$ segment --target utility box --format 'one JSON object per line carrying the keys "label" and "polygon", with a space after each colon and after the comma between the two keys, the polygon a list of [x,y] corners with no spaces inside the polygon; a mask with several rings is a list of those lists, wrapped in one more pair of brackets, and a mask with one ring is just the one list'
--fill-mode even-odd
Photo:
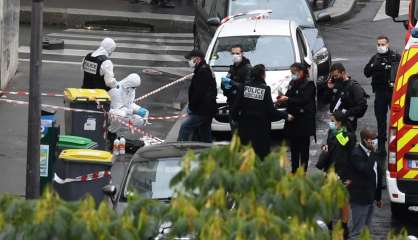
{"label": "utility box", "polygon": [[88,110],[86,111],[65,111],[65,134],[70,135],[88,138],[92,140],[98,144],[98,149],[105,150],[107,146],[107,116],[105,113],[109,111],[110,105],[110,97],[106,90],[98,89],[85,89],[68,88],[64,92],[66,106],[70,108]]}
{"label": "utility box", "polygon": [[55,190],[63,200],[70,201],[77,201],[89,194],[94,198],[97,204],[98,204],[104,199],[105,195],[102,188],[110,183],[111,179],[112,155],[110,152],[86,149],[71,149],[67,150],[63,150],[60,155],[55,168],[54,185],[53,184]]}
{"label": "utility box", "polygon": [[[9,81],[13,78],[16,72],[18,64],[19,38],[19,23],[20,1],[12,0],[0,0],[0,88],[4,89]],[[27,53],[27,57],[29,60],[29,56]]]}

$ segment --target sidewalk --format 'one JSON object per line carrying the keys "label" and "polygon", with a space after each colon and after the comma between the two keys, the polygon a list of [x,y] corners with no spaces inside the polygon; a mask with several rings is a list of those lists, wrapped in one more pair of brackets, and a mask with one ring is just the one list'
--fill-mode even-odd
{"label": "sidewalk", "polygon": [[[124,21],[134,23],[138,23],[151,25],[156,32],[192,32],[194,18],[193,3],[189,0],[171,0],[176,4],[176,8],[162,8],[155,5],[151,5],[143,2],[137,3],[131,3],[127,0],[73,0],[69,1],[57,0],[48,0],[44,2],[44,23],[51,25],[63,25],[75,27],[80,26],[89,21]],[[31,8],[32,0],[21,0],[21,22],[26,23],[30,23]]]}

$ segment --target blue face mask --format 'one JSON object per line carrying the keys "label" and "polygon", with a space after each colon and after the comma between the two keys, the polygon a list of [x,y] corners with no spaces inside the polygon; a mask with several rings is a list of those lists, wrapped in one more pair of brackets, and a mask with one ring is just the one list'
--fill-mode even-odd
{"label": "blue face mask", "polygon": [[329,129],[332,130],[336,130],[336,126],[335,122],[331,121],[329,123]]}
{"label": "blue face mask", "polygon": [[299,79],[299,78],[296,74],[292,74],[291,76],[291,80],[293,80],[294,81]]}

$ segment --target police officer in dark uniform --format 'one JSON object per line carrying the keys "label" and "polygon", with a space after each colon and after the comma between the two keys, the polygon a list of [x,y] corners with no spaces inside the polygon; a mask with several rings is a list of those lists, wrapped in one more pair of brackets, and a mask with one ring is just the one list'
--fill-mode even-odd
{"label": "police officer in dark uniform", "polygon": [[306,173],[309,159],[309,151],[311,136],[316,136],[316,101],[315,97],[316,91],[314,82],[308,79],[309,75],[307,65],[300,63],[295,63],[290,66],[292,77],[286,96],[280,96],[277,100],[280,105],[287,105],[287,112],[296,118],[290,122],[286,122],[285,129],[290,144],[292,168],[292,173],[295,173],[301,164],[304,168]]}
{"label": "police officer in dark uniform", "polygon": [[330,112],[341,111],[345,116],[350,131],[354,132],[357,128],[357,119],[363,117],[367,110],[367,100],[368,96],[365,91],[360,85],[357,81],[351,79],[348,75],[346,71],[344,66],[340,63],[336,63],[331,66],[330,73],[330,78],[327,83],[327,89],[324,98],[325,102],[330,104]]}
{"label": "police officer in dark uniform", "polygon": [[364,69],[364,73],[367,78],[372,77],[372,88],[375,95],[374,108],[378,129],[378,144],[380,153],[386,153],[385,144],[387,137],[387,113],[391,103],[394,82],[396,75],[397,67],[400,61],[401,56],[389,48],[389,39],[385,36],[379,36],[377,39],[377,54],[374,55],[367,64]]}
{"label": "police officer in dark uniform", "polygon": [[271,88],[265,84],[265,65],[258,65],[253,68],[254,78],[252,82],[243,84],[239,87],[237,96],[231,110],[231,115],[233,120],[238,122],[238,133],[243,144],[252,144],[256,154],[263,160],[270,152],[270,140],[271,122],[283,119],[292,120],[292,117],[284,112],[281,112],[275,109],[271,96]]}
{"label": "police officer in dark uniform", "polygon": [[92,89],[103,89],[107,91],[112,88],[116,87],[117,82],[114,76],[113,67],[113,63],[109,58],[112,53],[116,48],[116,44],[113,39],[109,38],[105,38],[101,43],[100,47],[94,52],[88,54],[84,59],[82,63],[82,68],[84,75],[83,83],[81,88]]}
{"label": "police officer in dark uniform", "polygon": [[[226,77],[222,78],[221,87],[225,96],[227,97],[227,102],[230,108],[233,103],[236,97],[238,88],[239,88],[240,84],[246,83],[251,81],[252,73],[252,67],[250,62],[243,54],[243,49],[240,45],[236,45],[231,48],[231,53],[233,61],[233,65],[230,65],[229,71]],[[231,130],[233,131],[237,128],[236,124],[230,119]]]}

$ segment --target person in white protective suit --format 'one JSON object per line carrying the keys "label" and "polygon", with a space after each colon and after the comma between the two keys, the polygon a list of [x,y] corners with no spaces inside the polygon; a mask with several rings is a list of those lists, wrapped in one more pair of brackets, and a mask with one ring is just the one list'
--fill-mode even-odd
{"label": "person in white protective suit", "polygon": [[113,63],[109,58],[114,50],[116,49],[116,44],[113,39],[109,38],[105,38],[101,43],[100,47],[95,51],[88,54],[83,60],[82,65],[82,69],[84,76],[82,88],[89,89],[103,89],[107,91],[115,87],[117,82],[114,76],[113,67]]}
{"label": "person in white protective suit", "polygon": [[[134,126],[138,127],[146,124],[149,115],[149,111],[145,108],[141,107],[135,103],[135,89],[141,85],[141,77],[137,74],[130,74],[124,79],[116,83],[116,86],[109,91],[109,94],[111,98],[111,102],[110,109],[109,113],[115,117],[119,117],[123,121],[130,121]],[[110,132],[115,132],[124,127],[118,121],[113,118],[111,122],[111,126],[109,128]]]}

